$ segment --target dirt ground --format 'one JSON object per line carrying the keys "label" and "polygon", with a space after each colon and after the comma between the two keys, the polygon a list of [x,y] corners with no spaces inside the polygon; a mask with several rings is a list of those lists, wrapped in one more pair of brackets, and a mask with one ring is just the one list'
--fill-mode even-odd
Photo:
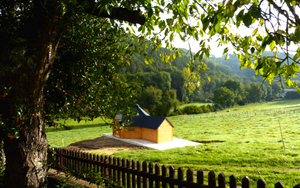
{"label": "dirt ground", "polygon": [[94,151],[92,152],[97,151],[97,154],[99,151],[99,154],[106,154],[110,155],[116,152],[119,152],[129,150],[134,150],[149,149],[145,147],[138,146],[124,142],[114,139],[108,137],[102,136],[103,137],[99,137],[93,140],[86,140],[74,143],[64,148],[79,151],[90,151],[88,152]]}

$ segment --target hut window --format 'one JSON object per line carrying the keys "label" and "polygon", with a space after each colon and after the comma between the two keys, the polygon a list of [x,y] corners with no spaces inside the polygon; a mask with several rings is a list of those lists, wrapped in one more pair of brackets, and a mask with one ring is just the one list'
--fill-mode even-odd
{"label": "hut window", "polygon": [[128,131],[135,131],[135,128],[128,128]]}

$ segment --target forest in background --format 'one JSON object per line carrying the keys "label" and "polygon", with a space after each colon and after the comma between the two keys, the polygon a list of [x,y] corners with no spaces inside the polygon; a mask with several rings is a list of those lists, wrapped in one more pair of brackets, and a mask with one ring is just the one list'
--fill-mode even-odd
{"label": "forest in background", "polygon": [[[169,63],[162,63],[159,58],[159,53],[162,52],[168,54],[170,50],[162,48],[157,51],[149,53],[154,60],[153,64],[145,64],[142,56],[135,52],[130,60],[130,65],[118,70],[123,76],[133,80],[136,78],[138,83],[142,84],[142,88],[138,93],[138,97],[137,102],[152,115],[164,115],[177,114],[170,111],[172,109],[178,110],[177,108],[180,103],[201,102],[213,102],[215,107],[210,110],[217,110],[230,107],[236,104],[242,105],[255,102],[266,101],[270,101],[281,96],[279,94],[284,86],[284,80],[281,84],[279,79],[273,81],[271,87],[269,82],[264,82],[262,76],[256,76],[254,69],[240,69],[240,62],[234,54],[230,54],[228,59],[225,62],[225,57],[216,57],[212,55],[210,58],[204,58],[203,62],[206,64],[207,71],[200,71],[200,81],[196,76],[192,77],[187,67],[189,60],[189,51],[181,48],[183,56],[178,57]],[[277,53],[278,59],[285,54]],[[272,56],[272,52],[265,52],[264,54]],[[201,86],[196,87],[199,80]],[[189,84],[184,83],[189,79]]]}

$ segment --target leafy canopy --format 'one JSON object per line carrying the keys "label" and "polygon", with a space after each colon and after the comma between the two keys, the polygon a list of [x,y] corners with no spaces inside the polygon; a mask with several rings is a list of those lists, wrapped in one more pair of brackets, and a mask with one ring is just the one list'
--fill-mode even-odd
{"label": "leafy canopy", "polygon": [[48,116],[47,121],[51,124],[52,120],[60,118],[66,119],[70,117],[78,121],[85,119],[93,119],[97,117],[101,117],[105,120],[109,118],[111,119],[114,114],[123,114],[128,117],[131,110],[131,105],[135,102],[135,98],[139,89],[139,85],[132,79],[121,78],[117,70],[129,64],[128,61],[134,49],[129,47],[130,43],[126,40],[131,37],[126,35],[122,29],[112,27],[110,23],[105,19],[100,19],[91,15],[84,15],[80,14],[73,17],[61,41],[52,71],[47,83],[46,108]]}
{"label": "leafy canopy", "polygon": [[[178,1],[166,2],[162,0],[156,1],[154,8],[146,7],[148,14],[146,24],[140,27],[139,31],[143,33],[150,33],[154,30],[152,26],[157,26],[164,37],[167,46],[173,49],[172,42],[176,34],[183,40],[187,40],[191,39],[199,41],[200,50],[194,54],[190,62],[191,66],[191,70],[199,69],[200,70],[205,69],[206,65],[202,62],[203,56],[209,56],[211,50],[204,36],[216,37],[219,45],[233,45],[236,55],[241,63],[240,68],[251,68],[255,69],[257,75],[262,75],[265,80],[273,81],[275,77],[284,78],[287,87],[293,86],[299,90],[297,83],[292,79],[299,73],[300,47],[299,49],[300,33],[299,2],[291,0],[287,1],[275,1],[271,0],[263,1],[253,0],[245,1],[235,0],[237,1],[227,0],[219,3],[212,1]],[[243,35],[239,33],[235,33],[231,28],[247,27],[253,32],[248,35]],[[265,56],[261,53],[269,49],[273,52],[273,56]],[[278,58],[275,51],[282,51],[286,55],[282,58]],[[168,19],[161,19],[162,12],[169,13]],[[229,47],[224,50],[227,60]],[[292,44],[296,46],[296,50],[291,49]],[[159,36],[154,33],[152,33],[154,38]],[[180,50],[174,52],[180,55]],[[168,59],[171,59],[171,54]]]}

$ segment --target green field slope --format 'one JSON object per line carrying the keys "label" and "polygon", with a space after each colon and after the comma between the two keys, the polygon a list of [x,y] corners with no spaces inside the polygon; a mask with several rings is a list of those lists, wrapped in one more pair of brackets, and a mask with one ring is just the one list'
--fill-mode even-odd
{"label": "green field slope", "polygon": [[[201,145],[171,149],[162,151],[152,150],[134,150],[115,153],[114,156],[162,164],[173,165],[176,167],[191,168],[195,170],[201,169],[206,171],[206,180],[208,171],[214,170],[217,174],[223,172],[228,177],[233,174],[237,176],[239,185],[242,178],[247,175],[251,180],[251,185],[256,187],[256,181],[262,178],[266,179],[267,187],[273,187],[278,181],[282,181],[285,187],[292,187],[300,182],[300,141],[299,137],[300,133],[300,100],[286,100],[264,103],[258,103],[232,108],[229,113],[225,111],[216,113],[193,115],[187,115],[167,117],[174,126],[174,137],[205,143]],[[104,126],[103,122],[99,120],[85,126],[69,122],[70,130],[58,129],[47,129],[47,134],[50,145],[58,147],[62,147],[62,139],[65,145],[78,141],[96,138],[107,132],[111,132],[110,126]],[[284,149],[280,131],[279,122],[281,124],[285,149]]]}

